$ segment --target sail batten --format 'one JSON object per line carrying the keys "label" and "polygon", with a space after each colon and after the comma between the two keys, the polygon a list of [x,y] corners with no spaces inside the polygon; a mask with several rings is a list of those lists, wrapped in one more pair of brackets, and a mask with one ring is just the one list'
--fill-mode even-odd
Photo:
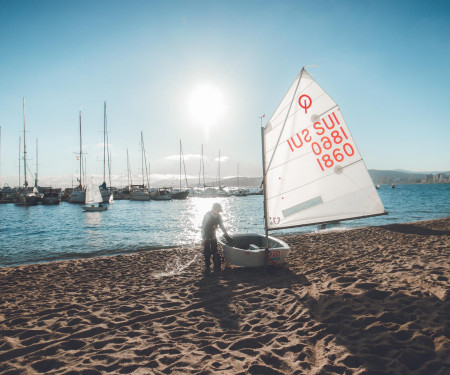
{"label": "sail batten", "polygon": [[264,152],[264,171],[266,186],[265,198],[267,208],[266,223],[267,229],[278,229],[372,216],[384,214],[385,210],[374,187],[363,160],[349,130],[338,105],[315,81],[306,70],[302,69],[269,121],[263,133],[265,147]]}

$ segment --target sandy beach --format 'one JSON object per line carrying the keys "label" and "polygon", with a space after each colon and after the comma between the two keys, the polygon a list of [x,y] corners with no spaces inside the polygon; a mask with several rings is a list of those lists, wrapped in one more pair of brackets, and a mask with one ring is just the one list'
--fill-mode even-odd
{"label": "sandy beach", "polygon": [[450,374],[450,317],[449,278],[450,218],[431,221],[282,237],[292,248],[285,269],[245,269],[223,265],[221,273],[204,276],[201,247],[151,251],[129,255],[0,268],[0,373],[5,374],[187,374]]}

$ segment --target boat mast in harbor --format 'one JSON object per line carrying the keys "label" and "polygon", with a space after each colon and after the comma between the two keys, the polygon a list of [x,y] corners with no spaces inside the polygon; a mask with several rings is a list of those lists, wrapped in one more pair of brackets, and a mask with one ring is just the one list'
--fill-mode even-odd
{"label": "boat mast in harbor", "polygon": [[[27,185],[26,166],[26,124],[25,105],[25,99],[23,96],[23,109],[24,129],[24,141],[23,145],[24,149],[23,153],[24,165],[24,193],[26,196]],[[25,206],[26,204],[26,199],[25,201]]]}
{"label": "boat mast in harbor", "polygon": [[36,137],[36,169],[35,178],[35,182],[34,186],[35,186],[37,190],[38,186],[38,140]]}
{"label": "boat mast in harbor", "polygon": [[81,116],[82,112],[80,109],[79,114],[79,133],[80,147],[79,158],[80,164],[79,169],[80,167],[80,171],[79,184],[81,188],[82,186],[82,128],[81,130],[82,123]]}

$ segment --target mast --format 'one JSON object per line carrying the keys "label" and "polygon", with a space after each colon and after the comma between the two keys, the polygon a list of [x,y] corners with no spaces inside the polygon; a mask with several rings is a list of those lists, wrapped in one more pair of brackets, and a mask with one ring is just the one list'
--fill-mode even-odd
{"label": "mast", "polygon": [[145,188],[144,173],[144,146],[143,137],[143,133],[141,130],[141,159],[142,175],[142,179],[143,185]]}
{"label": "mast", "polygon": [[37,189],[38,185],[38,140],[36,137],[36,167],[35,182],[35,186]]}
{"label": "mast", "polygon": [[[265,158],[265,141],[264,136],[265,128],[261,126],[262,151],[263,174],[263,191],[264,201],[263,199],[264,205],[264,224],[266,243],[266,250],[268,250],[269,244],[268,226],[267,209],[267,204],[266,202],[267,198],[266,179]],[[262,123],[262,118],[261,121]]]}
{"label": "mast", "polygon": [[[187,188],[188,186],[188,184],[186,172],[186,168],[184,159],[184,155],[182,147],[181,140],[180,141],[180,147],[181,157],[183,161],[184,172],[185,176],[185,183],[186,183],[185,187]],[[180,189],[181,187],[181,170],[180,172]]]}
{"label": "mast", "polygon": [[18,157],[19,163],[19,189],[20,191],[21,183],[21,137],[19,137],[19,159]]}
{"label": "mast", "polygon": [[145,150],[144,148],[144,156],[145,166],[145,170],[147,182],[147,188],[150,189],[149,173],[150,167],[150,161],[148,164],[148,169],[147,166],[147,162]]}
{"label": "mast", "polygon": [[127,172],[128,182],[128,186],[129,188],[131,186],[130,181],[131,183],[131,178],[130,174],[131,174],[130,168],[129,157],[128,148],[127,150]]}
{"label": "mast", "polygon": [[106,100],[104,103],[104,130],[103,128],[104,136],[104,141],[103,143],[104,147],[104,151],[103,170],[103,181],[106,182]]}
{"label": "mast", "polygon": [[218,163],[219,161],[218,168],[218,188],[220,192],[221,189],[220,173],[220,165],[221,159],[220,148],[219,150],[219,158]]}
{"label": "mast", "polygon": [[106,149],[108,157],[108,171],[109,181],[110,193],[112,193],[111,189],[112,185],[111,177],[112,163],[112,154],[110,150],[109,149],[109,137],[107,120],[106,113],[106,100],[105,102],[105,121],[106,127],[105,125],[106,131],[106,145],[107,143]]}
{"label": "mast", "polygon": [[181,164],[182,158],[181,160],[182,151],[181,142],[181,138],[179,143],[180,145],[180,149],[179,166],[179,187],[181,191]]}
{"label": "mast", "polygon": [[81,189],[82,187],[82,148],[82,122],[81,120],[82,112],[80,109],[79,114],[79,122],[80,148],[80,155],[79,159],[80,163],[80,175],[79,182]]}
{"label": "mast", "polygon": [[[24,191],[26,195],[27,186],[26,169],[26,126],[25,105],[25,99],[23,96],[23,109],[24,127],[24,144],[23,142],[24,148],[23,154],[24,160]],[[26,201],[25,204],[26,206]]]}
{"label": "mast", "polygon": [[203,150],[203,143],[201,146],[201,161],[203,176],[203,186],[205,189],[205,183],[204,168]]}

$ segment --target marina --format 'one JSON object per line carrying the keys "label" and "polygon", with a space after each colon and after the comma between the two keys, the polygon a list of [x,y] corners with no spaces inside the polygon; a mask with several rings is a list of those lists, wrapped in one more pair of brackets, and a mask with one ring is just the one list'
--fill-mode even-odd
{"label": "marina", "polygon": [[[203,216],[211,207],[214,202],[220,202],[224,209],[223,216],[224,222],[230,234],[241,232],[257,233],[264,229],[263,216],[263,197],[259,195],[249,195],[243,198],[238,196],[215,198],[188,197],[184,200],[156,201],[140,201],[122,200],[114,201],[106,212],[97,212],[87,213],[82,211],[79,204],[62,203],[58,205],[43,205],[20,207],[13,204],[0,204],[0,266],[5,266],[121,254],[173,247],[180,247],[201,244],[200,227]],[[287,233],[303,233],[323,231],[343,231],[358,227],[410,222],[448,217],[450,210],[450,184],[413,184],[409,185],[397,185],[397,189],[391,189],[389,185],[381,185],[378,193],[389,215],[352,221],[346,221],[330,225],[305,227],[270,232],[278,236]]]}

